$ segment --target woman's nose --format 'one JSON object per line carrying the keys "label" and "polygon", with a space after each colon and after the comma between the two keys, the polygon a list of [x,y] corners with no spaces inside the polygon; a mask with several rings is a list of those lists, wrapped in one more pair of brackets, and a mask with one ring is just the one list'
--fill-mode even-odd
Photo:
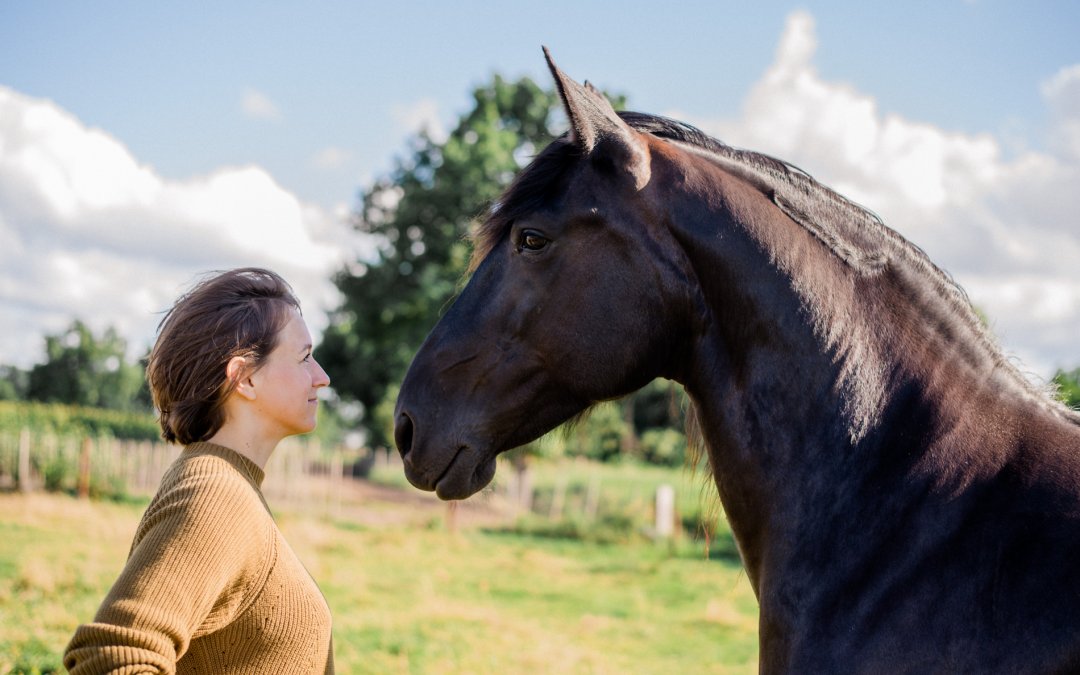
{"label": "woman's nose", "polygon": [[324,369],[316,362],[314,362],[316,367],[316,372],[313,378],[313,386],[317,388],[325,387],[329,385],[330,379]]}

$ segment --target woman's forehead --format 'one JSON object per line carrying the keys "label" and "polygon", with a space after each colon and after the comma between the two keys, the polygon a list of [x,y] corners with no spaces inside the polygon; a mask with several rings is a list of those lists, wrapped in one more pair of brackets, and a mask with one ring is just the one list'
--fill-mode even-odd
{"label": "woman's forehead", "polygon": [[283,344],[287,343],[298,348],[311,344],[311,336],[304,320],[297,309],[293,308],[289,310],[289,319],[285,326],[281,329],[279,342]]}

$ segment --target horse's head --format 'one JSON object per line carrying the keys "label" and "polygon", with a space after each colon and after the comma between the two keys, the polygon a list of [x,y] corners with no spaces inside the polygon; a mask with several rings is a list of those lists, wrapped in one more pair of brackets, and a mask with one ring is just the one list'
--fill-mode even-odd
{"label": "horse's head", "polygon": [[687,303],[676,251],[650,198],[650,140],[624,123],[601,94],[568,78],[547,57],[571,124],[570,132],[544,149],[497,203],[477,236],[473,275],[462,293],[426,339],[405,377],[397,403],[395,437],[409,481],[446,499],[465,498],[485,486],[494,475],[496,455],[536,438],[599,401],[621,396],[675,369],[678,350],[669,337]]}

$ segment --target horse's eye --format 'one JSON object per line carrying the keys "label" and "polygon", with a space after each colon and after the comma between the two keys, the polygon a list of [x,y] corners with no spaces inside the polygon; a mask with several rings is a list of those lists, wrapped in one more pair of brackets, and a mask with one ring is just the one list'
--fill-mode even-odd
{"label": "horse's eye", "polygon": [[549,240],[545,237],[537,232],[530,230],[526,230],[521,234],[520,247],[521,250],[534,251],[538,251],[544,248],[547,244]]}

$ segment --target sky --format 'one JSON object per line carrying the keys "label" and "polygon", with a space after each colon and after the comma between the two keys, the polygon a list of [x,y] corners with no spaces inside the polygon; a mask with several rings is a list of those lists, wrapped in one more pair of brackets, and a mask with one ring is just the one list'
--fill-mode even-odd
{"label": "sky", "polygon": [[126,337],[133,355],[146,351],[162,311],[203,272],[245,264],[277,269],[295,285],[316,338],[339,299],[330,277],[350,261],[370,255],[373,244],[348,228],[347,217],[361,189],[392,169],[421,128],[439,139],[470,106],[470,91],[497,74],[551,84],[540,50],[546,44],[567,74],[628,97],[629,108],[684,119],[730,144],[782,157],[873,211],[950,273],[987,317],[1004,350],[1036,380],[1080,365],[1080,5],[1071,1],[940,0],[903,3],[805,2],[478,2],[245,2],[211,3],[0,1],[0,363],[27,367],[43,359],[43,335],[59,333],[77,317],[99,330],[113,325]]}

